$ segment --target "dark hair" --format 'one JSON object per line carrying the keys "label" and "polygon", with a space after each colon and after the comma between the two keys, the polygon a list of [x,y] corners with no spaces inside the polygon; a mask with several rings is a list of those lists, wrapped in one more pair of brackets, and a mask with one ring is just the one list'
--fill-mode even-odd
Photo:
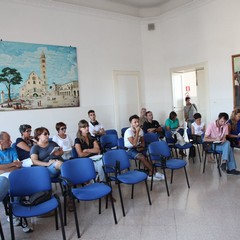
{"label": "dark hair", "polygon": [[27,124],[22,124],[24,125],[20,125],[19,130],[22,135],[27,129],[32,128],[31,126]]}
{"label": "dark hair", "polygon": [[[85,140],[81,133],[80,128],[88,127],[89,125],[89,123],[85,120],[83,119],[79,121],[78,126],[78,130],[76,136],[77,134],[77,138],[79,138],[81,142],[84,142]],[[91,135],[89,132],[87,136],[89,140],[90,138],[91,140]]]}
{"label": "dark hair", "polygon": [[227,121],[229,118],[228,114],[224,112],[221,112],[220,114],[219,112],[218,119],[224,118],[223,119]]}
{"label": "dark hair", "polygon": [[88,112],[88,116],[90,113],[95,113],[95,111],[93,110],[89,110]]}
{"label": "dark hair", "polygon": [[34,140],[35,138],[38,142],[39,141],[39,137],[45,130],[48,134],[49,135],[50,135],[49,130],[47,128],[43,127],[38,127],[40,128],[36,128],[34,131]]}
{"label": "dark hair", "polygon": [[193,115],[194,119],[198,119],[202,117],[200,113],[196,113]]}
{"label": "dark hair", "polygon": [[61,127],[66,127],[66,124],[62,122],[58,122],[58,124],[57,122],[55,127],[57,131],[59,131]]}
{"label": "dark hair", "polygon": [[176,112],[172,111],[171,113],[170,111],[169,118],[169,119],[173,120],[176,116],[177,118],[177,116]]}
{"label": "dark hair", "polygon": [[146,113],[146,117],[149,113],[153,113],[151,111],[147,111]]}
{"label": "dark hair", "polygon": [[185,101],[189,100],[190,98],[188,95],[185,99]]}
{"label": "dark hair", "polygon": [[237,128],[237,122],[235,118],[238,113],[240,113],[240,109],[234,109],[232,112],[230,119],[231,119],[231,129],[235,131]]}
{"label": "dark hair", "polygon": [[138,119],[139,121],[139,116],[135,114],[131,116],[130,115],[129,120],[130,124],[133,119]]}

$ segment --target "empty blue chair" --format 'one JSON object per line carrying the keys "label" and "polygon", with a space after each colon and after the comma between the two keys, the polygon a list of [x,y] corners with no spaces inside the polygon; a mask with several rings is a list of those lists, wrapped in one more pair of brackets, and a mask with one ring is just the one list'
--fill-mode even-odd
{"label": "empty blue chair", "polygon": [[124,137],[124,135],[125,131],[130,127],[123,127],[121,130],[121,136]]}
{"label": "empty blue chair", "polygon": [[[75,221],[77,232],[78,239],[80,236],[80,232],[79,227],[76,207],[75,200],[76,199],[80,201],[86,201],[99,200],[99,214],[101,214],[101,198],[106,196],[110,196],[115,224],[117,224],[117,220],[114,206],[114,202],[112,196],[112,191],[111,187],[103,183],[90,183],[86,185],[85,183],[96,179],[96,174],[93,162],[90,158],[76,158],[78,159],[73,159],[69,161],[64,162],[61,167],[61,173],[65,189],[66,187],[66,194],[64,194],[64,218],[65,224],[67,223],[66,218],[66,203],[67,193],[73,200],[73,205]],[[79,187],[73,188],[78,185],[84,185],[83,187]]]}
{"label": "empty blue chair", "polygon": [[[37,166],[35,167],[27,168],[23,168],[16,170],[12,171],[9,176],[10,189],[9,192],[10,198],[9,207],[10,227],[11,231],[12,239],[15,239],[13,223],[13,215],[17,217],[26,218],[38,216],[48,213],[55,210],[55,215],[56,229],[58,229],[58,223],[57,218],[59,213],[63,239],[66,239],[63,221],[61,205],[58,195],[54,194],[51,199],[41,203],[35,206],[30,206],[32,207],[22,205],[19,200],[15,200],[19,197],[30,196],[36,193],[44,191],[52,191],[51,181],[50,176],[48,170],[44,167]],[[44,232],[40,233],[44,235]]]}
{"label": "empty blue chair", "polygon": [[147,148],[150,143],[159,141],[159,135],[155,133],[145,133],[144,135],[144,139],[146,150]]}
{"label": "empty blue chair", "polygon": [[130,166],[130,163],[129,158],[125,150],[119,149],[118,150],[106,152],[103,156],[104,168],[107,180],[111,183],[111,181],[115,181],[118,185],[119,192],[121,204],[122,208],[123,216],[125,216],[125,212],[122,195],[121,190],[121,184],[125,184],[132,185],[132,190],[131,197],[133,200],[134,186],[134,185],[141,182],[145,182],[147,194],[150,206],[151,204],[151,200],[148,187],[147,180],[148,175],[144,172],[136,170],[132,170],[132,171],[129,170]]}
{"label": "empty blue chair", "polygon": [[112,129],[105,130],[105,133],[108,134],[114,134],[118,136],[117,130],[113,129]]}
{"label": "empty blue chair", "polygon": [[104,135],[100,137],[100,141],[101,149],[103,153],[110,150],[117,149],[118,145],[118,138],[116,134],[107,134],[105,135]]}
{"label": "empty blue chair", "polygon": [[[175,170],[183,168],[185,173],[188,188],[190,188],[190,187],[186,170],[185,165],[186,167],[187,162],[184,160],[177,159],[173,158],[171,158],[171,153],[170,149],[168,145],[165,141],[158,141],[160,142],[155,142],[151,143],[148,147],[149,156],[151,161],[152,161],[153,167],[153,171],[155,167],[156,168],[161,168],[163,171],[165,179],[165,183],[168,196],[170,196],[168,186],[166,173],[166,169],[170,169],[171,171],[171,182],[172,184],[174,170]],[[150,188],[152,191],[153,180],[152,178],[151,183],[151,188]]]}

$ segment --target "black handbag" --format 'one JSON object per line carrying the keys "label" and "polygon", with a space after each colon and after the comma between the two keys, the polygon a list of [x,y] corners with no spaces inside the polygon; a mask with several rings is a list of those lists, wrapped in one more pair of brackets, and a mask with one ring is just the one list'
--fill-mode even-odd
{"label": "black handbag", "polygon": [[52,191],[40,191],[42,192],[38,192],[30,196],[25,196],[20,198],[20,203],[25,206],[35,206],[46,201],[50,200],[52,196]]}

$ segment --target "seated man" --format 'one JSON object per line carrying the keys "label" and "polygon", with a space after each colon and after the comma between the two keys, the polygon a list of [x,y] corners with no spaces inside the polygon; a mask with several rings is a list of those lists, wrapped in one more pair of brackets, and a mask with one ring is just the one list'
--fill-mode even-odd
{"label": "seated man", "polygon": [[[142,162],[144,166],[148,171],[149,175],[149,180],[151,180],[152,172],[152,165],[142,153],[142,148],[144,148],[145,147],[143,135],[143,130],[140,128],[139,123],[139,117],[136,115],[134,115],[129,118],[130,126],[131,127],[127,129],[124,134],[124,146],[128,149],[127,152],[129,156],[133,159],[136,159]],[[158,173],[156,173],[153,178],[153,180],[159,180],[163,179],[162,174]]]}
{"label": "seated man", "polygon": [[103,125],[96,120],[96,115],[94,110],[89,110],[88,113],[89,119],[90,117],[89,126],[89,131],[92,137],[97,140],[99,141],[99,138],[106,133],[105,132]]}
{"label": "seated man", "polygon": [[[11,172],[22,167],[22,164],[18,159],[17,153],[15,149],[11,147],[12,141],[11,143],[10,135],[6,132],[2,131],[1,133],[0,131],[0,176],[3,176],[8,177],[10,173]],[[27,226],[23,226],[23,232],[28,233],[33,231],[33,230],[29,225]],[[18,226],[20,223],[20,218],[16,217],[13,216],[13,222],[15,226]],[[9,217],[7,220],[9,221]]]}
{"label": "seated man", "polygon": [[227,121],[229,118],[227,113],[223,112],[218,115],[218,119],[210,124],[209,125],[206,130],[204,140],[205,141],[213,142],[214,141],[221,141],[221,143],[220,144],[216,146],[216,150],[218,150],[222,151],[222,157],[223,161],[222,162],[221,169],[229,174],[238,175],[240,175],[240,171],[236,170],[237,166],[235,160],[233,151],[230,145],[230,142],[226,140],[226,136],[228,135],[228,126]]}
{"label": "seated man", "polygon": [[0,132],[0,175],[8,177],[11,171],[15,170],[22,167],[22,165],[20,161],[18,159],[17,153],[15,149],[11,147],[12,141],[11,143],[10,136],[7,132]]}
{"label": "seated man", "polygon": [[153,119],[153,115],[151,111],[147,111],[146,114],[146,118],[148,119],[144,122],[143,127],[144,134],[145,133],[157,133],[159,136],[159,138],[163,138],[164,137],[164,133],[163,129],[160,125],[158,121],[154,120]]}
{"label": "seated man", "polygon": [[146,120],[147,120],[146,117],[146,112],[147,112],[146,108],[143,107],[141,110],[139,120],[139,124],[142,129],[143,127],[143,125]]}

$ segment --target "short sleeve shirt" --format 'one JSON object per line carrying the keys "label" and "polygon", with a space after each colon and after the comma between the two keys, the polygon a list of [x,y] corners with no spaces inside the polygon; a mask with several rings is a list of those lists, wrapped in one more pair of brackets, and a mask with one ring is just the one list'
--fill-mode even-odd
{"label": "short sleeve shirt", "polygon": [[101,128],[104,128],[102,124],[98,122],[98,124],[97,125],[93,125],[90,121],[89,124],[89,131],[91,135],[91,136],[95,137],[94,131],[98,131],[96,132],[100,131]]}
{"label": "short sleeve shirt", "polygon": [[[124,146],[127,148],[133,148],[133,146],[129,140],[128,138],[133,137],[135,137],[135,133],[132,128],[129,128],[125,131],[124,136]],[[144,130],[140,129],[138,143],[140,142],[141,137],[143,137],[143,131]]]}
{"label": "short sleeve shirt", "polygon": [[221,138],[227,135],[228,133],[228,125],[226,124],[220,127],[219,128],[216,124],[216,120],[215,122],[210,123],[207,128],[205,134],[205,136],[207,136],[211,138]]}
{"label": "short sleeve shirt", "polygon": [[38,155],[38,160],[45,162],[47,162],[51,159],[57,159],[62,160],[61,156],[57,156],[51,155],[50,154],[54,148],[59,146],[58,144],[52,141],[49,141],[49,144],[45,147],[44,148],[39,146],[40,145],[33,145],[33,146],[30,151],[30,157],[33,153],[34,154]]}
{"label": "short sleeve shirt", "polygon": [[[89,145],[84,141],[82,141],[78,138],[75,139],[75,144],[80,144],[82,150],[86,149],[90,149],[94,148],[94,141],[96,141],[96,140],[91,138],[90,140],[89,138]],[[97,154],[94,153],[92,153],[87,156],[89,157]]]}
{"label": "short sleeve shirt", "polygon": [[143,125],[143,130],[146,134],[148,132],[146,131],[150,128],[156,128],[160,127],[160,125],[158,121],[154,120],[150,123],[149,121],[145,121]]}
{"label": "short sleeve shirt", "polygon": [[197,123],[196,122],[192,123],[192,125],[194,129],[194,134],[198,135],[202,135],[204,133],[203,128],[204,130],[205,123],[203,123],[202,121],[200,125],[195,124]]}
{"label": "short sleeve shirt", "polygon": [[16,139],[16,149],[19,160],[23,160],[29,158],[30,156],[30,151],[27,151],[23,149],[18,147],[17,144],[21,142],[23,142],[30,147],[34,146],[33,145],[33,142],[30,143],[32,144],[28,144],[25,140],[24,142],[24,139],[19,137],[19,138]]}
{"label": "short sleeve shirt", "polygon": [[15,149],[11,147],[7,149],[6,149],[2,151],[1,149],[0,152],[0,164],[7,164],[11,163],[16,160],[18,159],[17,153]]}
{"label": "short sleeve shirt", "polygon": [[173,130],[178,128],[179,126],[179,121],[177,117],[175,120],[172,120],[168,118],[165,123],[166,128],[167,127],[170,127],[170,130]]}
{"label": "short sleeve shirt", "polygon": [[64,152],[69,151],[71,151],[72,147],[73,143],[72,145],[72,141],[71,138],[67,135],[66,134],[66,138],[61,138],[60,136],[56,135],[54,136],[53,136],[52,140],[57,143],[61,148],[62,146],[62,148]]}

